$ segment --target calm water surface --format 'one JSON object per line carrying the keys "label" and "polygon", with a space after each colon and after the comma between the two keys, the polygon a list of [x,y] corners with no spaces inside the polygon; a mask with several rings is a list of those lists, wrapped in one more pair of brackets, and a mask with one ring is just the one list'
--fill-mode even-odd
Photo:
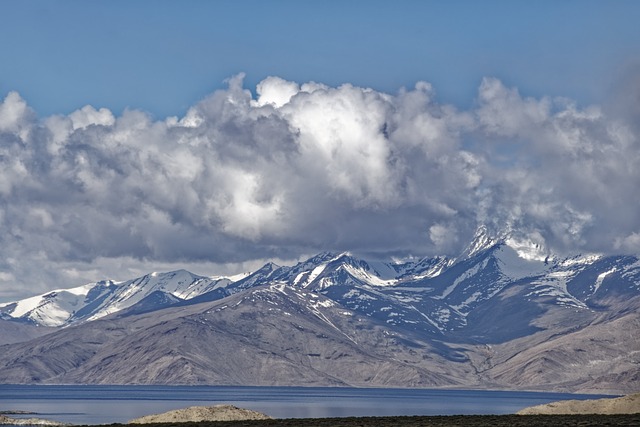
{"label": "calm water surface", "polygon": [[602,396],[556,393],[497,391],[415,389],[386,389],[290,387],[157,386],[64,386],[0,385],[0,411],[17,410],[36,412],[38,417],[76,424],[98,424],[123,423],[140,416],[198,405],[230,404],[262,412],[277,418],[307,418],[361,416],[441,415],[468,414],[509,414],[528,406],[559,400],[597,398]]}

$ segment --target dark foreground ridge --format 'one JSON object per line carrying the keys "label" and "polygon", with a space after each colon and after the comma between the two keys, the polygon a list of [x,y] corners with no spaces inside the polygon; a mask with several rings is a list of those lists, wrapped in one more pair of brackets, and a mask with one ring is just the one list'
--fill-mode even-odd
{"label": "dark foreground ridge", "polygon": [[[473,427],[477,426],[512,427],[570,427],[631,426],[635,427],[640,426],[640,413],[629,415],[471,415],[449,416],[412,416],[390,417],[354,417],[336,418],[282,419],[234,421],[175,423],[145,424],[145,427],[387,427],[451,427],[456,426]],[[126,424],[112,424],[111,427],[126,426]]]}

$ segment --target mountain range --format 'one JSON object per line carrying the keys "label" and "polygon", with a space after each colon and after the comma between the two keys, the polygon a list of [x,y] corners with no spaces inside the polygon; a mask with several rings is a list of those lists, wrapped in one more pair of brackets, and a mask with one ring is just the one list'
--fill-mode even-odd
{"label": "mountain range", "polygon": [[436,257],[397,262],[368,261],[346,253],[322,253],[290,267],[269,263],[252,273],[228,277],[203,277],[184,270],[152,274],[122,282],[107,280],[0,305],[0,383],[163,384],[272,385],[387,387],[447,387],[565,391],[621,394],[640,391],[640,260],[633,256],[579,255],[561,258],[526,240],[490,236],[482,226],[465,251],[456,257]]}

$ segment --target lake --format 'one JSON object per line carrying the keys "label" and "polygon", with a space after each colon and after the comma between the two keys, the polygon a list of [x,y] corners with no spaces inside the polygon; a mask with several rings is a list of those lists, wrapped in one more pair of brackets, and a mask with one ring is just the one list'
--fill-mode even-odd
{"label": "lake", "polygon": [[605,395],[593,395],[558,393],[468,390],[402,389],[374,388],[274,387],[197,386],[161,386],[19,385],[0,385],[0,411],[16,410],[35,412],[38,417],[75,424],[98,424],[123,423],[140,416],[198,405],[230,404],[262,412],[277,418],[310,418],[363,416],[511,414],[525,407],[558,400],[598,398]]}

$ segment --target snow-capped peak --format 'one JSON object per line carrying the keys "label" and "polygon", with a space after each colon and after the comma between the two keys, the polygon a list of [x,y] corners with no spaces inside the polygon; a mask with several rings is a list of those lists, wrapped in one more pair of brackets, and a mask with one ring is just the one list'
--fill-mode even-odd
{"label": "snow-capped peak", "polygon": [[64,326],[83,320],[95,320],[131,307],[143,300],[149,295],[155,292],[160,292],[180,300],[188,299],[227,285],[233,281],[226,277],[213,278],[195,275],[185,270],[178,270],[165,273],[154,272],[138,278],[124,282],[102,281],[70,289],[52,291],[45,294],[10,303],[0,304],[0,311],[13,318],[25,320],[46,326]]}
{"label": "snow-capped peak", "polygon": [[478,227],[471,242],[467,247],[459,259],[465,259],[470,258],[477,254],[498,244],[503,244],[514,250],[521,259],[528,261],[548,261],[554,258],[546,247],[544,238],[537,231],[526,233],[516,232],[510,227],[499,233],[490,233],[488,229],[484,224]]}
{"label": "snow-capped peak", "polygon": [[0,309],[13,318],[23,318],[44,326],[59,326],[67,322],[73,314],[84,306],[85,302],[89,297],[92,289],[97,286],[106,284],[115,285],[112,281],[104,282],[92,283],[69,289],[61,289],[48,292],[48,293],[28,298],[15,302],[0,304]]}
{"label": "snow-capped peak", "polygon": [[488,230],[485,225],[481,225],[477,229],[473,238],[471,242],[463,252],[459,259],[466,259],[470,258],[483,251],[490,248],[495,245],[499,243],[502,239],[490,235]]}

